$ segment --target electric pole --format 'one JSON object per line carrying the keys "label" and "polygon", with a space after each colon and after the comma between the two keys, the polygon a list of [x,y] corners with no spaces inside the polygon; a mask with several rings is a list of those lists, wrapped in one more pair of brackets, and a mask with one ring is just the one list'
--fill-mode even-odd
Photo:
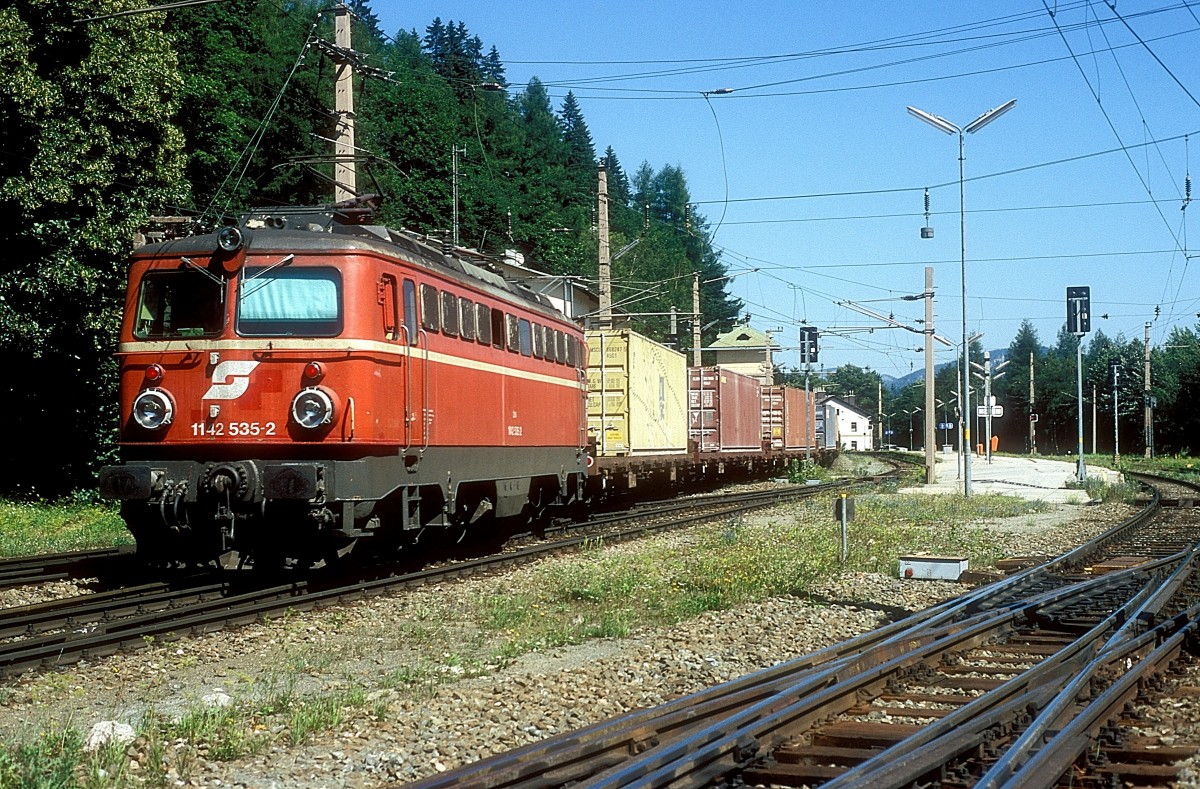
{"label": "electric pole", "polygon": [[456,248],[459,244],[459,199],[458,195],[459,175],[459,154],[466,154],[466,148],[452,145],[452,243]]}
{"label": "electric pole", "polygon": [[1153,423],[1151,385],[1151,375],[1150,322],[1145,322],[1144,378],[1144,438],[1145,444],[1144,457],[1148,459],[1153,456],[1152,448],[1153,444]]}
{"label": "electric pole", "polygon": [[598,324],[601,329],[611,328],[612,324],[611,259],[609,229],[607,173],[603,165],[599,168],[598,195],[598,239],[599,295],[599,305]]}
{"label": "electric pole", "polygon": [[933,292],[933,267],[927,266],[925,270],[925,290],[924,294],[925,306],[924,345],[925,367],[925,409],[924,430],[926,475],[926,484],[936,483],[936,431],[936,424],[934,420],[935,407],[934,384],[935,386],[933,337],[934,329]]}
{"label": "electric pole", "polygon": [[1035,411],[1034,364],[1034,352],[1031,351],[1029,357],[1029,452],[1031,456],[1036,455],[1036,429],[1037,415]]}
{"label": "electric pole", "polygon": [[351,60],[351,11],[345,3],[339,3],[335,10],[335,40],[337,56],[335,75],[335,112],[337,119],[335,128],[334,201],[339,202],[355,198],[357,194],[355,158],[355,122],[353,91],[353,64]]}
{"label": "electric pole", "polygon": [[1113,379],[1114,433],[1114,449],[1113,453],[1114,461],[1114,465],[1119,466],[1120,457],[1119,452],[1119,407],[1118,386],[1119,366],[1119,362],[1114,362],[1112,367]]}

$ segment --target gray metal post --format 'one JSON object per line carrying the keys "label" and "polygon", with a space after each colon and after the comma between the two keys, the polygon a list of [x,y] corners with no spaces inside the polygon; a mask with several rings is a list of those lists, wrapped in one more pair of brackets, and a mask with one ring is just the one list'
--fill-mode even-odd
{"label": "gray metal post", "polygon": [[1082,345],[1082,334],[1077,336],[1077,399],[1078,455],[1077,478],[1080,483],[1086,482],[1086,470],[1084,458],[1083,397]]}

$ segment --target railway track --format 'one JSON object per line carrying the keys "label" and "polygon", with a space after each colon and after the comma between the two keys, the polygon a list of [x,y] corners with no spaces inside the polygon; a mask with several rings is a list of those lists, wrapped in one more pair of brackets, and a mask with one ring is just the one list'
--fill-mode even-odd
{"label": "railway track", "polygon": [[1170,785],[1177,761],[1197,752],[1192,745],[1165,746],[1135,735],[1132,702],[1152,700],[1173,668],[1200,645],[1200,509],[1161,506],[1163,501],[1186,502],[1195,490],[1144,477],[1158,485],[1139,514],[1078,549],[860,638],[655,708],[640,711],[472,764],[413,785],[415,789],[456,786],[518,787],[691,787],[747,785],[847,787],[1012,787]]}
{"label": "railway track", "polygon": [[203,573],[0,610],[0,676],[70,664],[144,646],[149,639],[169,640],[342,602],[505,569],[559,553],[577,550],[595,541],[620,542],[702,521],[726,518],[788,500],[827,492],[832,488],[859,487],[877,483],[891,475],[879,475],[840,485],[788,486],[762,491],[709,495],[643,505],[627,512],[610,514],[576,525],[559,524],[546,531],[554,536],[546,540],[522,540],[498,553],[446,562],[417,571],[397,573],[394,565],[354,566],[355,580],[330,573],[284,579],[250,573]]}
{"label": "railway track", "polygon": [[123,570],[132,567],[134,557],[133,546],[119,547],[27,556],[0,560],[0,589],[51,581],[117,575]]}

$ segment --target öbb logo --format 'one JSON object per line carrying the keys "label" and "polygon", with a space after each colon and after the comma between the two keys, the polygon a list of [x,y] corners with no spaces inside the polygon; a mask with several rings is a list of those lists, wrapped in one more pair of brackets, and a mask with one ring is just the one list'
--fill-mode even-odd
{"label": "\u00f6bb logo", "polygon": [[212,376],[213,383],[202,399],[211,400],[232,400],[236,399],[246,392],[249,386],[251,373],[258,365],[259,361],[225,361],[220,363],[214,368]]}

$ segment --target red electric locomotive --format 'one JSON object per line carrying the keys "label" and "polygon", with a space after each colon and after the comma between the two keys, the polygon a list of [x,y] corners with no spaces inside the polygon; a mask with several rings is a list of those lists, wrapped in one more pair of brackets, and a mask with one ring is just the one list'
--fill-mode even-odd
{"label": "red electric locomotive", "polygon": [[357,208],[267,209],[246,216],[237,228],[140,247],[133,255],[119,347],[122,464],[101,469],[101,492],[122,502],[122,513],[142,552],[157,558],[207,561],[233,549],[261,564],[310,563],[336,555],[363,537],[394,549],[429,526],[463,530],[579,501],[587,478],[586,349],[581,330],[539,296],[472,264],[382,226],[364,224]]}

